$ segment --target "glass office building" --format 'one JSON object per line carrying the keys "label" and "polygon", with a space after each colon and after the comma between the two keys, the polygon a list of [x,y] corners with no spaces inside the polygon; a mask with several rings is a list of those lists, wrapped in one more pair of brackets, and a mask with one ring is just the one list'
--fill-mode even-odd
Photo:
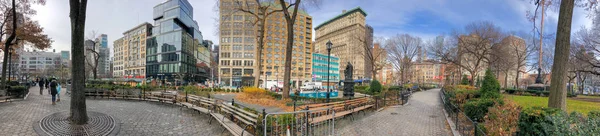
{"label": "glass office building", "polygon": [[169,0],[154,7],[153,15],[154,25],[152,29],[152,35],[148,39],[146,49],[147,54],[146,61],[146,75],[149,80],[161,81],[161,83],[168,83],[178,81],[177,83],[186,82],[205,82],[208,78],[208,73],[203,67],[209,63],[209,51],[207,45],[203,43],[202,36],[196,21],[192,20],[193,14],[193,9],[187,0]]}
{"label": "glass office building", "polygon": [[325,54],[313,53],[312,66],[313,71],[312,72],[312,81],[315,82],[322,82],[323,87],[325,87],[329,85],[331,88],[335,88],[335,85],[340,81],[339,76],[340,78],[339,67],[339,58],[334,56],[331,56],[329,64],[329,82],[327,82],[327,69],[328,63],[327,58],[329,57]]}

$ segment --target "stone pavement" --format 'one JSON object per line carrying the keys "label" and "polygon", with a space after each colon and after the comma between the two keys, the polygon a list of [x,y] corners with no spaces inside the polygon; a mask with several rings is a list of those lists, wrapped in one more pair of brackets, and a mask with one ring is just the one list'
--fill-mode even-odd
{"label": "stone pavement", "polygon": [[[215,120],[212,124],[208,124],[209,116],[185,109],[181,110],[179,106],[155,102],[151,102],[131,100],[119,100],[97,99],[89,98],[86,102],[88,111],[95,111],[104,113],[112,116],[120,121],[121,125],[120,131],[117,135],[139,135],[143,136],[152,135],[204,135],[208,136],[219,135],[230,135],[228,131],[221,133],[223,129]],[[30,89],[30,94],[26,100],[15,101],[11,103],[0,103],[0,135],[26,135],[30,136],[37,135],[31,125],[37,125],[39,120],[43,117],[56,112],[69,110],[70,102],[70,97],[64,94],[64,89],[61,93],[61,101],[55,105],[51,105],[51,97],[44,89],[44,95],[39,95],[39,87],[34,87]]]}
{"label": "stone pavement", "polygon": [[415,92],[407,105],[388,108],[378,112],[369,112],[371,113],[365,116],[361,113],[359,115],[355,115],[356,119],[352,121],[347,117],[336,122],[336,135],[349,136],[422,136],[429,136],[433,135],[437,136],[452,135],[448,125],[447,124],[443,110],[443,106],[439,97],[439,88],[420,92]]}

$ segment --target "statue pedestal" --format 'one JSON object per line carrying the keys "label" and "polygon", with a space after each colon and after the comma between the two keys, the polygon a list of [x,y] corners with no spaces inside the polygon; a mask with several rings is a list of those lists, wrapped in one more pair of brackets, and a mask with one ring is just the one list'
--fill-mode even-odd
{"label": "statue pedestal", "polygon": [[354,95],[354,85],[355,83],[351,80],[346,80],[344,81],[343,96],[346,97],[353,97]]}

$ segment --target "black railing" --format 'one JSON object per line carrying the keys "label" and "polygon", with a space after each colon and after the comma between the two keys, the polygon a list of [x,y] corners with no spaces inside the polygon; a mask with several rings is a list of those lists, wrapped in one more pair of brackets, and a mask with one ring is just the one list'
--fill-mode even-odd
{"label": "black railing", "polygon": [[478,125],[479,124],[475,121],[474,121],[464,114],[464,112],[460,110],[457,105],[454,104],[450,102],[450,100],[446,97],[446,93],[444,89],[442,88],[440,92],[441,98],[444,105],[444,108],[448,114],[448,116],[453,122],[452,126],[453,124],[455,127],[456,131],[462,135],[471,136],[486,136],[486,135]]}

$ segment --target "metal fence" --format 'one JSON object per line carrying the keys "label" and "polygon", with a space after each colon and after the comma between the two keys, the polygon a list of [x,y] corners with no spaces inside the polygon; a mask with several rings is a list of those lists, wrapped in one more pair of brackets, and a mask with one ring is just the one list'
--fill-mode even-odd
{"label": "metal fence", "polygon": [[470,136],[484,136],[486,135],[478,125],[479,124],[475,121],[474,121],[464,114],[465,113],[459,109],[456,105],[451,103],[449,99],[446,97],[446,93],[444,89],[442,88],[440,92],[441,98],[443,102],[445,110],[447,111],[449,117],[453,122],[456,128],[455,128],[461,135]]}
{"label": "metal fence", "polygon": [[303,110],[293,112],[289,112],[269,113],[265,115],[262,121],[263,125],[263,130],[264,136],[326,136],[335,134],[334,127],[335,129],[335,111],[330,108],[325,109]]}

